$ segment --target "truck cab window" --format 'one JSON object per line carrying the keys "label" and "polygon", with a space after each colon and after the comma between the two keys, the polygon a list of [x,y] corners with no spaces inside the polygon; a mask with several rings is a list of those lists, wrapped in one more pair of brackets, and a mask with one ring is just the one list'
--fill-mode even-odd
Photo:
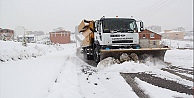
{"label": "truck cab window", "polygon": [[114,18],[110,18],[108,19],[104,19],[103,21],[102,28],[103,26],[103,31],[104,33],[119,32],[123,32],[128,33],[126,32],[133,33],[135,32],[133,31],[137,31],[137,27],[136,22],[134,19],[120,19]]}
{"label": "truck cab window", "polygon": [[101,23],[99,23],[98,26],[98,31],[101,32]]}

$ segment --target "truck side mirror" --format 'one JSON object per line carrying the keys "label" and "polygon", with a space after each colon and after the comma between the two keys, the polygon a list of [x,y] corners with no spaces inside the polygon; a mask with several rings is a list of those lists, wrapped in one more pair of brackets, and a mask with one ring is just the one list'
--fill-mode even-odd
{"label": "truck side mirror", "polygon": [[143,31],[144,29],[143,22],[141,20],[140,25],[140,31]]}

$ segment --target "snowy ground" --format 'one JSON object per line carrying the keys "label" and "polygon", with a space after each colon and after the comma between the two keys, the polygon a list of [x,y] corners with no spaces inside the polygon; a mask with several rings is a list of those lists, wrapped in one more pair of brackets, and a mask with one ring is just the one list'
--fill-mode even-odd
{"label": "snowy ground", "polygon": [[162,39],[161,43],[162,43],[168,46],[173,49],[178,48],[193,48],[193,40],[185,40],[187,39],[183,40],[176,40],[166,39]]}
{"label": "snowy ground", "polygon": [[[143,72],[155,74],[155,76],[178,82],[179,83],[193,88],[193,82],[189,81],[178,76],[167,72],[160,69],[168,66],[162,62],[158,62],[154,63],[149,61],[144,64],[143,63],[125,62],[121,64],[116,64],[112,65],[106,64],[102,64],[97,67],[92,67],[76,56],[76,52],[77,48],[75,43],[63,45],[58,46],[54,45],[30,44],[26,47],[22,46],[21,43],[11,42],[7,41],[7,42],[0,41],[0,98],[139,98],[136,94],[132,89],[126,82],[124,78],[120,74],[120,72],[131,73]],[[178,50],[173,48],[173,49],[166,52],[165,58],[165,62],[169,62],[174,66],[193,70],[193,50]],[[189,95],[184,93],[181,93],[167,89],[152,85],[143,81],[136,77],[135,80],[144,91],[153,98],[193,98],[193,95]],[[182,41],[173,41],[174,45],[177,45],[177,43],[183,44]],[[187,76],[192,78],[192,75],[185,73],[181,73]],[[188,42],[184,44],[192,43],[193,42]]]}

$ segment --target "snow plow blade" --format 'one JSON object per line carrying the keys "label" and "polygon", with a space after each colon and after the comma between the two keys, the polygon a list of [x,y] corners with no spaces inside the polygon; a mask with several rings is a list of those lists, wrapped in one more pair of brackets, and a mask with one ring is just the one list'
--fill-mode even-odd
{"label": "snow plow blade", "polygon": [[153,58],[157,58],[163,61],[164,61],[164,57],[167,50],[170,50],[170,48],[142,48],[140,49],[115,49],[105,50],[101,50],[100,55],[100,60],[102,60],[108,57],[114,57],[115,59],[119,59],[121,54],[124,53],[130,54],[133,53],[137,54],[137,55],[139,59],[139,60],[143,60],[145,59],[145,55],[152,56]]}

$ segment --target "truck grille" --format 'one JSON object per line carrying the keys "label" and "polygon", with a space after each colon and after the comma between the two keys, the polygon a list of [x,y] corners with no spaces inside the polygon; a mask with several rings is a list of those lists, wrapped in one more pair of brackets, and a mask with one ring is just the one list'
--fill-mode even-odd
{"label": "truck grille", "polygon": [[112,43],[133,43],[133,40],[120,40],[118,41],[112,41]]}
{"label": "truck grille", "polygon": [[126,35],[121,34],[123,35],[110,35],[110,37],[124,37]]}

